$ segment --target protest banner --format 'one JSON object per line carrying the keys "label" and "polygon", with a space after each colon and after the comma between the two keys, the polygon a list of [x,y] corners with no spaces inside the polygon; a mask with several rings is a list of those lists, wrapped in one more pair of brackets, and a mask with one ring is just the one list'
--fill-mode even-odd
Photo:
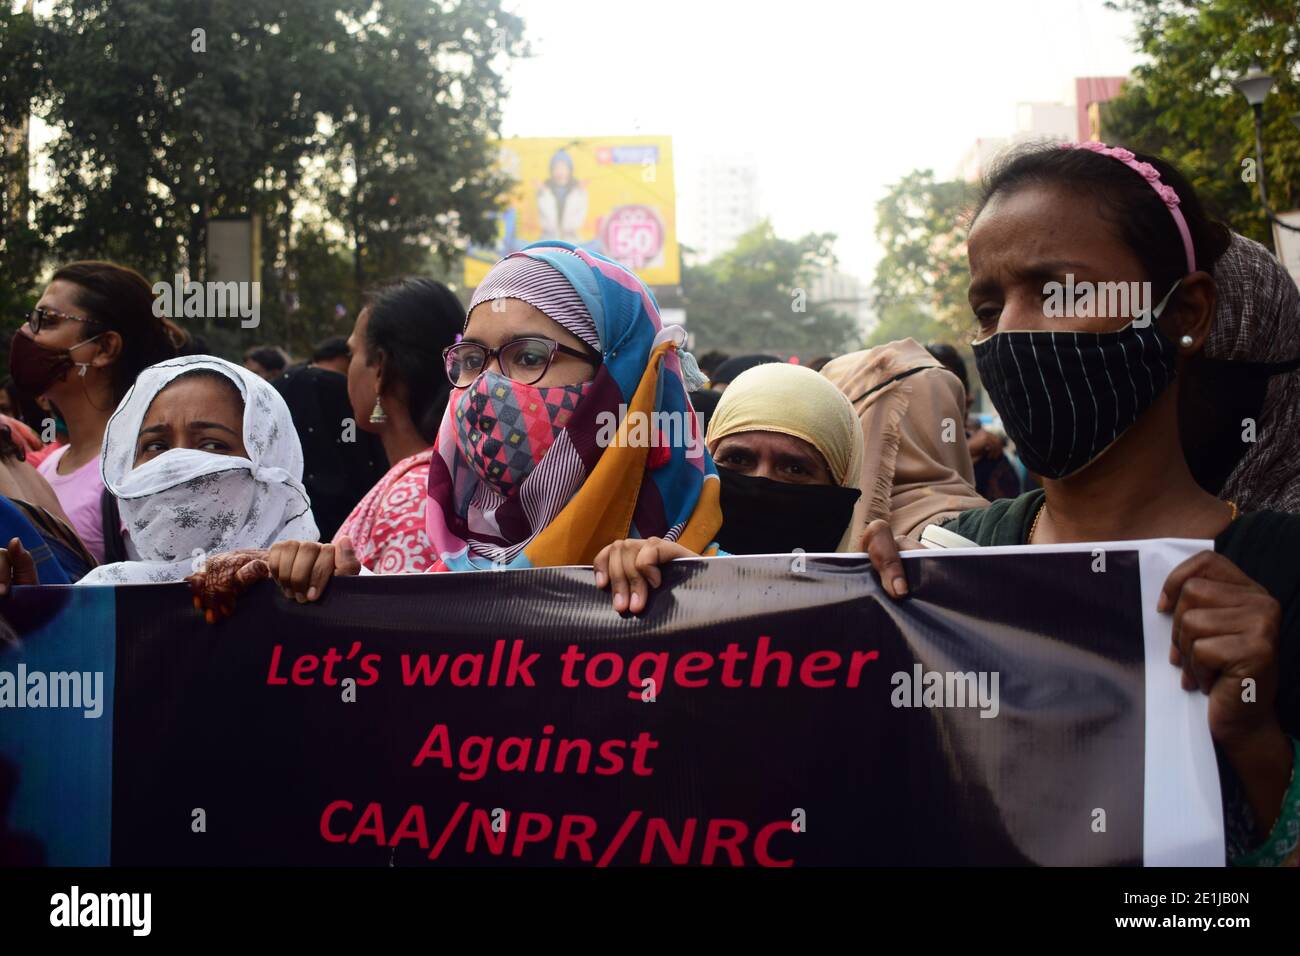
{"label": "protest banner", "polygon": [[616,615],[586,568],[336,579],[320,604],[298,605],[263,583],[242,598],[234,618],[209,626],[193,608],[186,585],[17,588],[2,610],[19,639],[0,656],[0,858],[9,863],[148,865],[1111,865],[1223,863],[1222,811],[1203,698],[1182,691],[1168,662],[1169,618],[1154,613],[1156,589],[1191,542],[1122,544],[909,555],[910,598],[890,601],[862,556],[789,555],[675,562],[641,618]]}

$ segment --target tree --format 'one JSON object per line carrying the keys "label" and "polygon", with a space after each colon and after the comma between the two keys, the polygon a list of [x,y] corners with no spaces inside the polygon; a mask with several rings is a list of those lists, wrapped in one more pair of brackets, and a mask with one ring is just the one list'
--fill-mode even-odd
{"label": "tree", "polygon": [[333,129],[326,145],[328,168],[337,174],[322,178],[320,200],[349,231],[358,288],[371,278],[407,272],[433,249],[447,262],[462,249],[464,238],[486,245],[495,236],[497,199],[511,184],[494,166],[495,153],[482,129],[498,129],[503,88],[491,65],[498,52],[521,49],[522,22],[500,10],[498,0],[462,0],[431,19],[428,0],[387,0],[380,18],[354,16],[344,19],[350,36],[345,73],[332,106]]}
{"label": "tree", "polygon": [[[488,240],[505,183],[494,170],[490,145],[499,127],[503,81],[497,70],[503,59],[523,53],[522,22],[501,10],[499,0],[245,0],[196,4],[182,0],[55,0],[40,22],[47,93],[37,100],[43,116],[60,133],[48,151],[51,187],[38,204],[37,221],[59,258],[107,257],[136,267],[147,276],[168,279],[184,266],[195,280],[205,278],[206,226],[216,216],[259,216],[261,224],[263,321],[257,339],[310,341],[315,336],[291,310],[316,292],[300,288],[298,277],[311,274],[295,251],[305,220],[319,219],[327,234],[349,238],[347,305],[354,309],[363,285],[375,277],[408,271],[435,250],[448,257],[470,240]],[[308,257],[323,252],[318,236],[308,234]]]}
{"label": "tree", "polygon": [[813,302],[807,292],[815,277],[834,266],[832,234],[810,234],[794,241],[778,238],[766,220],[738,239],[734,248],[703,265],[685,268],[683,279],[690,328],[695,337],[695,350],[702,352],[713,347],[734,354],[742,352],[774,352],[810,358],[827,353],[837,353],[853,342],[857,333],[855,321],[828,304]]}
{"label": "tree", "polygon": [[[877,267],[874,289],[877,307],[883,314],[893,307],[911,305],[954,334],[964,333],[970,326],[967,292],[970,276],[966,257],[967,217],[976,193],[972,185],[964,182],[939,182],[931,170],[916,170],[892,186],[876,207],[876,235],[885,252]],[[895,316],[916,315],[915,311],[904,310]]]}
{"label": "tree", "polygon": [[[1120,0],[1109,5],[1135,16],[1137,47],[1150,59],[1137,67],[1118,98],[1102,106],[1102,130],[1105,140],[1170,160],[1188,177],[1211,216],[1223,220],[1239,232],[1271,245],[1273,235],[1259,204],[1255,176],[1265,174],[1272,208],[1282,211],[1300,206],[1300,136],[1288,118],[1300,110],[1300,16],[1293,0]],[[1252,111],[1230,81],[1245,73],[1253,60],[1278,80],[1264,107],[1264,169],[1253,171],[1255,147]]]}
{"label": "tree", "polygon": [[34,286],[47,245],[42,234],[31,226],[28,215],[30,195],[27,185],[28,150],[26,144],[26,131],[31,105],[45,87],[40,32],[31,14],[13,11],[8,4],[0,4],[0,340],[0,351],[7,352],[8,335],[17,325],[20,316],[35,304]]}

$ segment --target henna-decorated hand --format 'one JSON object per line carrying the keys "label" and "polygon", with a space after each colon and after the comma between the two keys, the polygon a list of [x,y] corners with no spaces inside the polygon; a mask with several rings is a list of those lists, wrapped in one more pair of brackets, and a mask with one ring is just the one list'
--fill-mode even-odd
{"label": "henna-decorated hand", "polygon": [[215,555],[206,560],[203,569],[185,579],[191,586],[195,608],[203,612],[209,624],[233,614],[237,597],[252,584],[270,575],[270,570],[266,560],[269,552],[263,549],[240,549]]}

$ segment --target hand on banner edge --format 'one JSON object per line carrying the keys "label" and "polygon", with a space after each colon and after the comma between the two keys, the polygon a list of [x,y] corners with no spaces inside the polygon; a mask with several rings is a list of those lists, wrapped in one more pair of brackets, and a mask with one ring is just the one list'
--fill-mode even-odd
{"label": "hand on banner edge", "polygon": [[271,577],[277,582],[285,596],[301,604],[316,601],[322,597],[332,576],[355,576],[360,573],[361,565],[350,536],[341,535],[336,543],[328,543],[290,540],[278,542],[272,546],[266,559]]}
{"label": "hand on banner edge", "polygon": [[24,549],[19,538],[15,537],[10,540],[7,548],[0,548],[0,597],[8,596],[11,585],[36,585],[40,583],[35,561],[31,554]]}
{"label": "hand on banner edge", "polygon": [[202,569],[184,579],[191,587],[194,607],[203,613],[206,621],[211,625],[233,614],[237,597],[255,582],[269,576],[269,569],[265,560],[268,552],[263,549],[239,549],[217,554],[206,559]]}
{"label": "hand on banner edge", "polygon": [[884,590],[892,598],[898,599],[908,596],[908,587],[902,561],[899,556],[900,551],[924,549],[922,545],[908,537],[894,535],[887,520],[875,519],[867,525],[858,550],[867,553],[873,567],[879,576]]}
{"label": "hand on banner edge", "polygon": [[659,565],[678,558],[691,558],[699,556],[680,544],[657,537],[643,539],[623,539],[604,546],[592,562],[597,589],[610,588],[613,609],[620,614],[626,611],[635,614],[641,613],[646,607],[650,590],[661,586],[662,578]]}

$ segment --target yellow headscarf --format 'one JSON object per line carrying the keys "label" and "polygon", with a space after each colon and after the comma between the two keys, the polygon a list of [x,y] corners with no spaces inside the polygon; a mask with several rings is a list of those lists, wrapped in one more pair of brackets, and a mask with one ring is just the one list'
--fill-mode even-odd
{"label": "yellow headscarf", "polygon": [[[707,447],[712,454],[722,439],[730,435],[752,431],[776,432],[801,439],[816,448],[825,460],[836,485],[848,488],[860,488],[864,449],[863,435],[857,416],[845,395],[823,376],[805,367],[783,363],[772,363],[753,367],[735,378],[725,390],[711,419],[706,438]],[[846,528],[837,551],[851,550],[856,543],[851,540],[850,528]]]}

